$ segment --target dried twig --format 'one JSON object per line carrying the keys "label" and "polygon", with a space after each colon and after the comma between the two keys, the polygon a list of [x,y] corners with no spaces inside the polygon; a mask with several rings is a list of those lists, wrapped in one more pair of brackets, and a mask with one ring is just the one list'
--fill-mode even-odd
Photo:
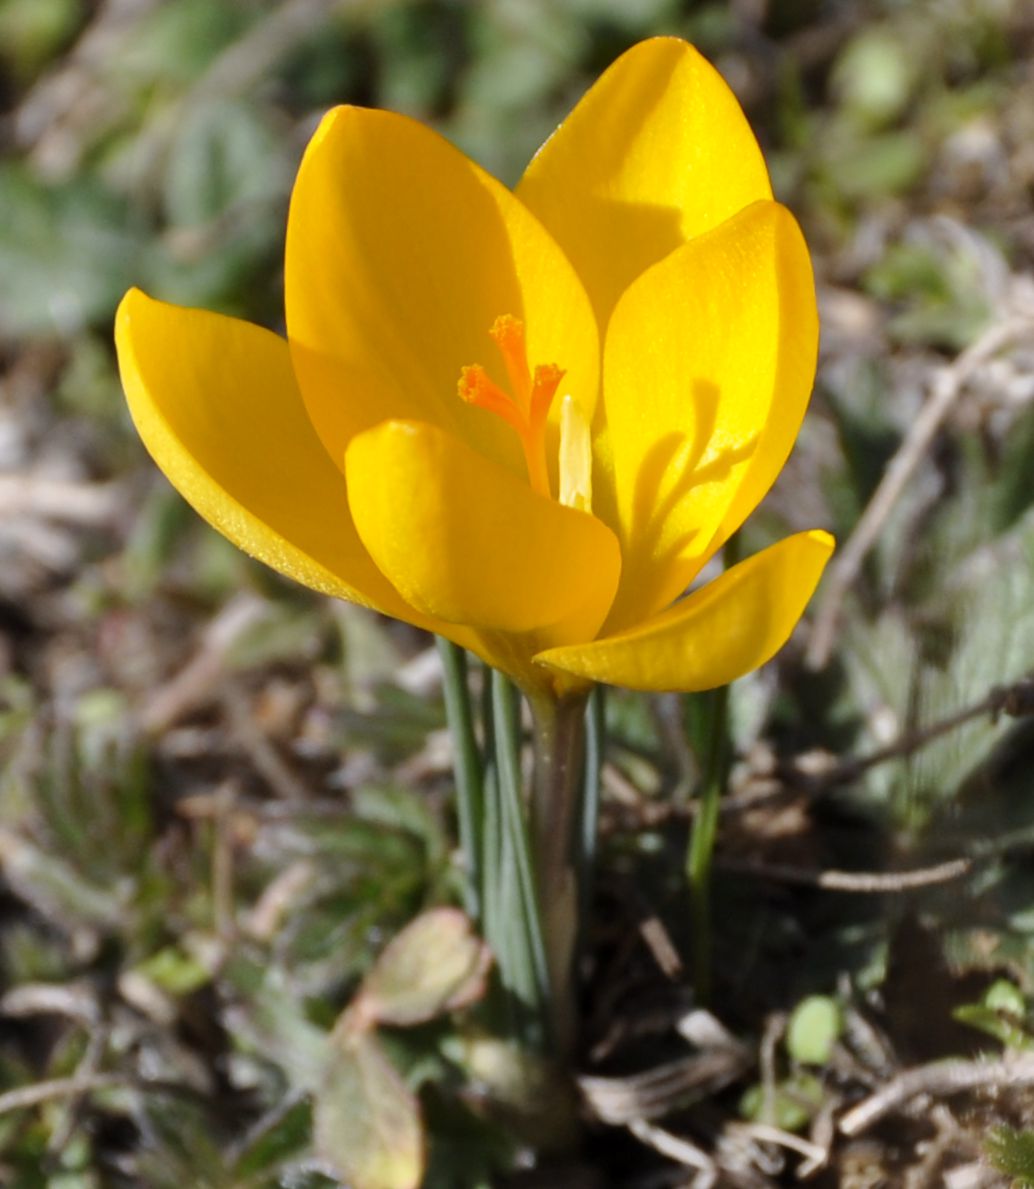
{"label": "dried twig", "polygon": [[943,1168],[946,1157],[957,1140],[960,1132],[959,1123],[944,1104],[935,1104],[930,1113],[930,1117],[936,1128],[935,1134],[926,1147],[919,1164],[908,1171],[905,1176],[905,1189],[934,1189],[938,1182],[942,1183]]}
{"label": "dried twig", "polygon": [[138,1084],[138,1079],[123,1074],[111,1073],[90,1073],[40,1082],[30,1085],[16,1088],[0,1094],[0,1115],[16,1110],[29,1108],[50,1101],[65,1098],[74,1098],[97,1090],[132,1086]]}
{"label": "dried twig", "polygon": [[810,1166],[821,1167],[828,1158],[828,1153],[817,1144],[775,1126],[763,1123],[736,1123],[732,1129],[736,1132],[762,1143],[771,1144],[791,1150],[803,1156]]}
{"label": "dried twig", "polygon": [[301,41],[310,36],[320,20],[326,17],[341,0],[287,0],[275,7],[246,33],[222,51],[211,65],[190,96],[192,100],[204,97],[242,94],[262,80],[269,77],[275,65]]}
{"label": "dried twig", "polygon": [[840,1120],[839,1131],[847,1137],[857,1136],[890,1114],[904,1107],[914,1099],[922,1095],[941,1098],[968,1091],[1016,1089],[1034,1086],[1034,1053],[1024,1053],[1008,1056],[996,1061],[945,1060],[918,1067],[904,1072],[847,1112]]}
{"label": "dried twig", "polygon": [[[189,112],[206,101],[236,97],[248,93],[262,80],[270,77],[276,64],[289,54],[335,6],[344,7],[346,0],[283,0],[252,26],[245,34],[228,45],[211,63],[203,76],[185,93],[162,110],[153,114],[143,134],[137,140],[134,164],[143,176],[149,175],[161,161]],[[209,230],[216,235],[224,225],[224,220],[216,218]]]}
{"label": "dried twig", "polygon": [[[1034,679],[1025,677],[1005,686],[995,686],[985,695],[973,703],[929,725],[907,732],[891,743],[859,757],[847,759],[815,773],[804,773],[810,786],[822,788],[853,783],[870,768],[885,762],[911,755],[936,739],[979,717],[990,715],[994,721],[1002,713],[1012,717],[1022,717],[1034,714]],[[791,777],[802,775],[801,769],[791,762],[788,771]]]}
{"label": "dried twig", "polygon": [[638,922],[639,933],[661,971],[668,979],[676,981],[683,972],[683,962],[664,924],[656,914],[651,914]]}
{"label": "dried twig", "polygon": [[[975,702],[931,724],[905,733],[886,745],[863,755],[840,760],[828,752],[808,753],[796,756],[753,774],[746,790],[723,797],[718,810],[723,817],[757,809],[761,804],[802,792],[815,796],[831,788],[853,783],[871,767],[913,754],[938,738],[984,715],[990,715],[993,721],[1001,714],[1019,718],[1034,715],[1034,677],[1025,676],[1007,685],[994,687]],[[700,808],[695,801],[684,803],[635,800],[637,794],[629,781],[618,790],[618,799],[623,805],[634,806],[638,816],[632,826],[656,826],[673,818],[693,818]],[[608,792],[614,792],[614,786],[608,784]],[[613,814],[614,806],[612,801],[608,807]],[[840,878],[833,872],[834,884]],[[806,882],[815,882],[810,875]]]}
{"label": "dried twig", "polygon": [[283,869],[262,892],[244,919],[243,929],[251,937],[263,943],[271,942],[294,903],[313,882],[316,874],[316,866],[309,859],[299,859]]}
{"label": "dried twig", "polygon": [[228,718],[232,733],[247,754],[255,770],[265,781],[273,792],[283,800],[296,803],[305,802],[309,796],[309,790],[304,782],[297,776],[253,718],[248,705],[245,692],[238,683],[232,682],[223,692],[221,701]]}
{"label": "dried twig", "polygon": [[822,668],[828,661],[832,650],[842,602],[858,575],[865,559],[906,487],[966,384],[981,366],[1016,338],[1031,332],[1031,320],[1026,317],[1013,317],[992,326],[951,364],[937,375],[932,392],[885,471],[883,477],[853,532],[832,563],[806,652],[806,663],[813,669]]}
{"label": "dried twig", "polygon": [[57,69],[47,73],[25,96],[18,107],[6,120],[19,147],[33,150],[34,159],[49,172],[68,173],[80,159],[83,147],[75,130],[90,129],[93,134],[107,124],[116,101],[108,88],[102,86],[99,81],[106,76],[106,64],[116,59],[136,30],[138,23],[160,4],[161,0],[107,0],[101,5],[72,50],[62,58]]}
{"label": "dried twig", "polygon": [[780,864],[772,864],[761,861],[720,856],[714,861],[724,870],[790,883],[836,891],[860,894],[879,894],[901,892],[948,882],[964,877],[972,870],[974,861],[969,858],[956,858],[929,867],[897,872],[853,872],[831,869],[817,871]]}
{"label": "dried twig", "polygon": [[628,1123],[628,1130],[642,1142],[668,1158],[686,1166],[698,1169],[700,1174],[692,1182],[693,1189],[708,1189],[717,1183],[717,1172],[713,1161],[707,1153],[689,1141],[638,1118]]}
{"label": "dried twig", "polygon": [[630,1121],[662,1117],[695,1096],[715,1093],[736,1079],[749,1064],[749,1058],[742,1049],[725,1047],[710,1050],[657,1066],[643,1073],[621,1078],[613,1077],[582,1076],[578,1084],[596,1118],[606,1123],[627,1125]]}
{"label": "dried twig", "polygon": [[235,851],[232,835],[231,821],[234,813],[237,794],[237,783],[230,777],[212,794],[216,812],[214,818],[215,836],[211,860],[211,888],[213,921],[216,937],[229,944],[236,935],[235,900],[234,890],[235,880]]}
{"label": "dried twig", "polygon": [[29,1017],[40,1014],[53,1014],[74,1020],[86,1026],[93,1026],[99,1021],[100,1013],[94,989],[85,983],[56,984],[52,983],[27,983],[12,988],[0,998],[0,1014],[14,1018]]}
{"label": "dried twig", "polygon": [[[132,39],[141,20],[160,4],[162,0],[107,0],[58,71],[46,77],[28,94],[9,121],[16,143],[31,150],[35,163],[52,176],[69,176],[97,137],[125,116],[127,95],[107,85],[107,66]],[[182,125],[184,108],[207,98],[245,94],[310,33],[316,21],[325,16],[342,0],[285,0],[219,54],[199,81],[165,111],[153,117],[138,150],[145,161],[155,160],[173,132]]]}
{"label": "dried twig", "polygon": [[263,618],[269,605],[254,596],[245,595],[234,599],[211,621],[204,634],[200,648],[181,670],[166,684],[158,689],[145,703],[140,713],[140,724],[147,733],[159,734],[212,695],[213,689],[224,672],[227,653],[241,636]]}
{"label": "dried twig", "polygon": [[[89,1031],[85,1050],[71,1078],[84,1083],[90,1078],[96,1076],[100,1071],[108,1045],[108,1029],[103,1023],[97,1023]],[[56,1122],[48,1142],[48,1152],[60,1154],[70,1142],[75,1132],[82,1105],[87,1092],[83,1090],[69,1096],[64,1105],[63,1118]]]}
{"label": "dried twig", "polygon": [[117,516],[124,504],[120,485],[115,483],[98,483],[61,480],[29,472],[0,476],[0,518],[7,520],[16,516],[38,517],[63,521],[73,524],[95,526],[107,524]]}

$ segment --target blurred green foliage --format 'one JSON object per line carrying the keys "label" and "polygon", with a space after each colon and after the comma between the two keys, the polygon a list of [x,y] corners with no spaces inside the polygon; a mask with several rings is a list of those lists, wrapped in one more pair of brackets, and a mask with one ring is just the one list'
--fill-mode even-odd
{"label": "blurred green foliage", "polygon": [[[818,391],[790,472],[743,536],[746,553],[793,529],[826,522],[847,538],[944,368],[1010,311],[1034,260],[1029,224],[1034,93],[1025,71],[1034,43],[1022,0],[722,2],[718,0],[136,0],[0,0],[0,471],[116,491],[107,517],[31,520],[19,537],[15,511],[0,521],[0,912],[0,1093],[65,1076],[119,1073],[123,1083],[0,1113],[0,1181],[20,1186],[324,1186],[334,1182],[312,1159],[310,1087],[333,1023],[388,940],[427,906],[455,900],[459,884],[441,703],[418,636],[351,608],[333,608],[254,565],[200,525],[151,468],[127,422],[110,345],[112,311],[126,286],[282,327],[281,250],[292,174],[321,112],[339,101],[387,106],[429,122],[509,183],[585,88],[624,48],[646,35],[676,33],[695,41],[732,81],[765,145],[777,192],[800,216],[816,259],[826,329]],[[774,1084],[747,1092],[747,1117],[797,1130],[823,1114],[852,994],[884,994],[883,1026],[908,1059],[903,1019],[919,1001],[930,1025],[955,1017],[1007,1043],[1029,1035],[1029,1017],[990,995],[1005,977],[1025,1006],[1034,992],[1034,880],[1023,860],[1034,834],[1029,724],[983,716],[860,772],[850,784],[789,791],[786,810],[723,815],[722,852],[818,867],[895,869],[959,854],[975,859],[971,880],[894,900],[797,895],[740,872],[720,879],[716,972],[732,1024],[754,1038],[772,1011],[794,1011]],[[732,689],[730,731],[741,770],[761,780],[806,753],[829,762],[866,755],[1034,670],[1034,427],[1030,353],[1000,358],[970,386],[885,524],[846,601],[835,657],[821,674],[805,672],[796,651]],[[597,1032],[638,1028],[658,979],[627,959],[647,909],[664,918],[681,953],[689,952],[682,870],[685,802],[699,775],[683,705],[616,692],[606,704],[610,745],[590,996]],[[430,1122],[429,1185],[481,1185],[528,1154],[513,1118],[478,1097],[476,1063],[458,1055],[489,1043],[439,1022],[405,1031],[390,1052]],[[225,648],[208,634],[241,596],[262,610]],[[994,1157],[1011,1176],[1029,1169],[1029,1133],[1003,1134]],[[900,940],[913,928],[934,939],[935,973]],[[614,1062],[624,1072],[657,1056],[649,1039]],[[185,695],[176,684],[198,656],[212,665]]]}

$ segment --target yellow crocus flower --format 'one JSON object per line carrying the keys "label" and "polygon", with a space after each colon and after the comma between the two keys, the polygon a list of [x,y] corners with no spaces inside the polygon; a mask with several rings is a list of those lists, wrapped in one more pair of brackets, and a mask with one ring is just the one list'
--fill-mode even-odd
{"label": "yellow crocus flower", "polygon": [[122,377],[135,425],[160,468],[201,515],[243,549],[301,583],[442,634],[511,676],[532,696],[559,696],[598,681],[651,690],[697,690],[725,683],[766,662],[788,638],[819,578],[834,543],[824,531],[792,535],[685,595],[704,566],[763,497],[783,466],[798,431],[814,378],[818,329],[810,259],[794,217],[773,198],[761,152],[732,93],[712,66],[680,39],[658,38],[636,45],[609,68],[536,155],[513,193],[431,130],[399,114],[345,106],[327,114],[304,154],[289,210],[285,268],[286,339],[237,319],[160,303],[133,289],[119,307],[116,336]]}

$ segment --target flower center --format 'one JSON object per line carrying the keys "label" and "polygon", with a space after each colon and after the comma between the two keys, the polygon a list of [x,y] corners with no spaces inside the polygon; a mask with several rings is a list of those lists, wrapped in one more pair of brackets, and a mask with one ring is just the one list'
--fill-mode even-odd
{"label": "flower center", "polygon": [[479,363],[462,367],[458,387],[460,397],[469,404],[488,410],[505,420],[517,433],[522,446],[530,484],[537,493],[550,499],[551,495],[546,455],[545,430],[550,408],[565,371],[554,364],[537,365],[532,373],[528,367],[524,323],[512,315],[505,314],[496,318],[488,333],[499,349],[509,380],[510,392],[506,392],[495,383]]}

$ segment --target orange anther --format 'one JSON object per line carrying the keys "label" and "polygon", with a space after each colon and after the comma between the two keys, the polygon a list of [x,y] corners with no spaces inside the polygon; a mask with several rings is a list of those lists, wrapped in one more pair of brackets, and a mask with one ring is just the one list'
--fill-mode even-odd
{"label": "orange anther", "polygon": [[532,488],[541,495],[551,496],[545,453],[545,427],[551,405],[565,371],[554,364],[536,366],[533,378],[528,365],[524,323],[508,313],[496,318],[489,331],[503,358],[513,394],[508,394],[493,381],[481,365],[475,364],[462,367],[458,387],[459,395],[467,403],[494,413],[514,428],[519,436]]}
{"label": "orange anther", "polygon": [[524,323],[513,315],[503,314],[496,318],[489,333],[501,353],[511,386],[518,401],[524,411],[528,413],[531,390],[531,380],[528,369]]}
{"label": "orange anther", "polygon": [[476,364],[462,367],[458,387],[459,396],[467,403],[487,410],[501,417],[523,437],[527,430],[527,423],[521,411],[516,408],[511,398],[493,382],[481,365]]}
{"label": "orange anther", "polygon": [[555,364],[536,365],[530,400],[530,421],[532,425],[544,424],[558,387],[566,372]]}

